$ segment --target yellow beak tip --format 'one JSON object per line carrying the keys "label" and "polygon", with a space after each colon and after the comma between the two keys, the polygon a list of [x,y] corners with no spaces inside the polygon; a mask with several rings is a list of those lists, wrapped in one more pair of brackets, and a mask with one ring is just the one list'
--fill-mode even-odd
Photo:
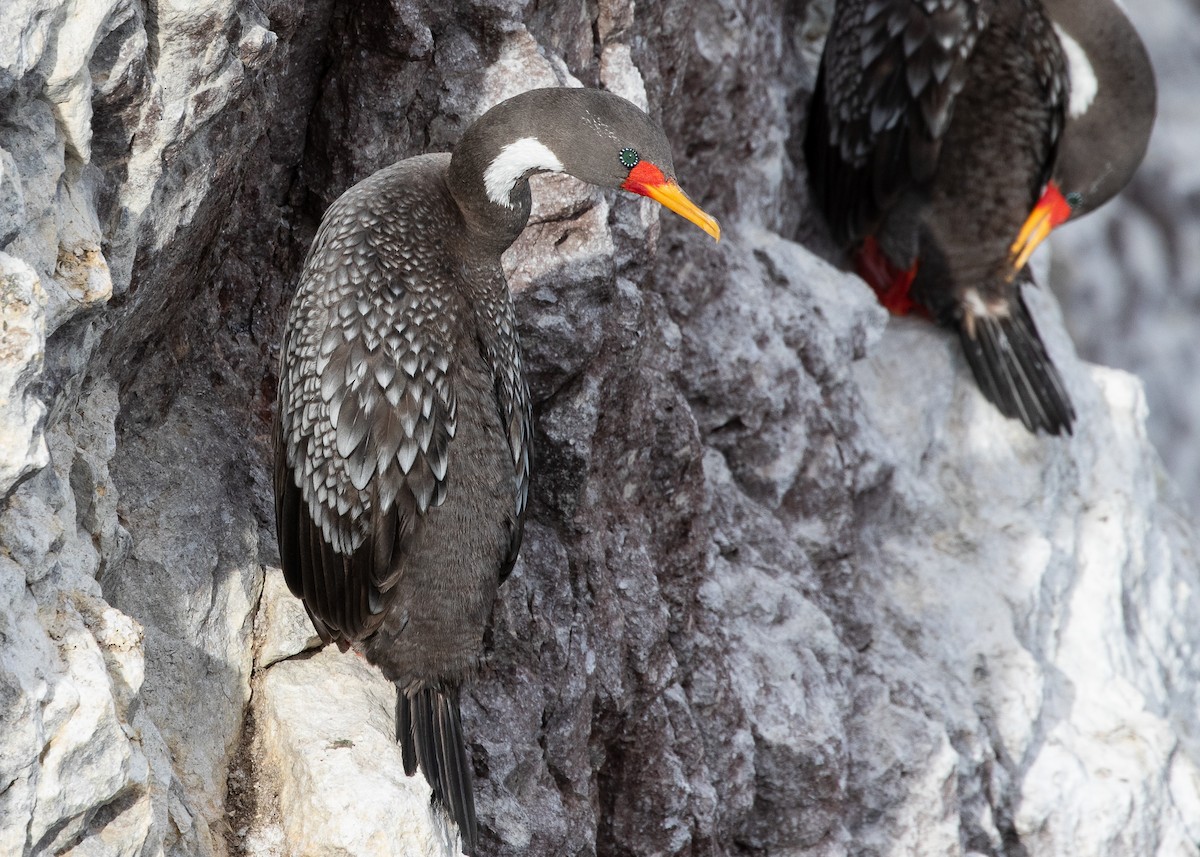
{"label": "yellow beak tip", "polygon": [[1028,262],[1039,245],[1049,236],[1053,229],[1053,224],[1047,212],[1038,207],[1033,211],[1020,231],[1017,239],[1010,248],[1012,268],[1009,276],[1010,282]]}
{"label": "yellow beak tip", "polygon": [[719,242],[720,238],[720,228],[719,223],[688,198],[673,180],[663,184],[646,188],[645,195],[694,224]]}

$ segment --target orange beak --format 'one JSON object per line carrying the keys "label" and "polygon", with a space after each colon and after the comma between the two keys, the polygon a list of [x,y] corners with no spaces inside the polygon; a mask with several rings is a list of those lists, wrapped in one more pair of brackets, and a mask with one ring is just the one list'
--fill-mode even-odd
{"label": "orange beak", "polygon": [[641,161],[630,172],[629,176],[622,185],[624,189],[650,198],[688,220],[719,241],[720,237],[719,223],[688,198],[675,181],[667,179],[659,168],[647,161]]}
{"label": "orange beak", "polygon": [[1011,268],[1007,279],[1011,282],[1026,264],[1036,249],[1050,234],[1053,229],[1069,219],[1072,209],[1055,182],[1051,181],[1047,185],[1042,196],[1024,223],[1015,242],[1010,246],[1010,258]]}

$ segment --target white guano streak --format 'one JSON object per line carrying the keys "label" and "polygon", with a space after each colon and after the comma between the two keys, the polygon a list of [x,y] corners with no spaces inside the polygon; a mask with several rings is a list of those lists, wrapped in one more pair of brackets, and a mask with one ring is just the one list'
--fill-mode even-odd
{"label": "white guano streak", "polygon": [[488,197],[494,203],[511,208],[510,195],[516,182],[523,176],[532,171],[562,172],[562,164],[552,151],[534,137],[525,137],[506,144],[484,172],[485,189]]}
{"label": "white guano streak", "polygon": [[1054,27],[1068,62],[1070,86],[1070,97],[1068,112],[1070,118],[1078,118],[1087,112],[1098,93],[1099,84],[1092,66],[1085,51],[1080,44],[1055,23]]}

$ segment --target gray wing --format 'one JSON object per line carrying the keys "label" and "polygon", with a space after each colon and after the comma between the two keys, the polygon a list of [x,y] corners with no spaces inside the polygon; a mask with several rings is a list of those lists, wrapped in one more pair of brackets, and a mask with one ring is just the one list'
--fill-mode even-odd
{"label": "gray wing", "polygon": [[531,400],[523,367],[523,360],[516,328],[513,303],[507,296],[507,288],[498,270],[499,281],[489,292],[494,298],[483,301],[479,307],[481,327],[479,342],[481,352],[492,369],[496,400],[501,424],[505,430],[514,470],[514,512],[508,553],[499,573],[500,581],[504,580],[512,570],[522,541],[524,515],[528,501],[532,444],[531,436],[532,428]]}
{"label": "gray wing", "polygon": [[969,59],[997,0],[838,0],[811,104],[805,146],[811,186],[837,240],[848,245],[872,230],[878,220],[906,189],[930,181],[936,169],[941,143],[952,119],[955,99],[966,83]]}
{"label": "gray wing", "polygon": [[310,256],[293,306],[283,349],[275,436],[277,528],[283,572],[292,592],[303,599],[318,631],[326,641],[353,641],[373,631],[383,610],[383,594],[395,584],[407,540],[422,515],[445,500],[449,448],[456,429],[456,401],[449,370],[455,359],[450,333],[463,310],[454,299],[454,291],[437,282],[437,271],[415,272],[394,253],[383,257],[353,217],[331,212]]}

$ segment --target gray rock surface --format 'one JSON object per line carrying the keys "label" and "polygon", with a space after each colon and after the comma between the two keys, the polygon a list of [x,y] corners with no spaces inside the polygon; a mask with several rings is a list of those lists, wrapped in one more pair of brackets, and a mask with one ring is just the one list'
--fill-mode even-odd
{"label": "gray rock surface", "polygon": [[3,341],[0,345],[0,489],[7,490],[21,478],[50,462],[41,429],[46,407],[29,390],[41,370],[45,344],[44,293],[36,273],[20,259],[0,253],[0,310],[3,320]]}
{"label": "gray rock surface", "polygon": [[[403,156],[448,148],[485,107],[526,87],[568,82],[607,87],[645,105],[669,131],[681,183],[727,230],[720,245],[649,202],[593,190],[565,177],[537,178],[531,226],[507,256],[535,400],[537,465],[524,553],[498,599],[490,664],[464,701],[486,855],[936,855],[1175,857],[1200,854],[1200,599],[1196,533],[1149,439],[1146,398],[1133,376],[1079,362],[1052,296],[1034,295],[1036,313],[1081,414],[1075,438],[1032,438],[980,398],[952,338],[917,322],[889,322],[867,288],[789,238],[820,246],[795,152],[828,4],[766,2],[433,2],[17,0],[0,19],[0,631],[0,855],[438,855],[454,852],[453,832],[430,813],[424,781],[404,777],[392,735],[392,687],[354,656],[318,649],[302,609],[279,579],[267,465],[278,337],[294,278],[324,208],[354,181]],[[1147,249],[1111,276],[1149,290],[1191,267],[1154,268],[1163,241],[1182,254],[1195,212],[1164,223],[1114,208],[1110,227]],[[1164,106],[1186,96],[1175,77],[1163,74]],[[1160,328],[1143,313],[1134,340],[1148,343]],[[1184,16],[1184,2],[1154,1]]]}

